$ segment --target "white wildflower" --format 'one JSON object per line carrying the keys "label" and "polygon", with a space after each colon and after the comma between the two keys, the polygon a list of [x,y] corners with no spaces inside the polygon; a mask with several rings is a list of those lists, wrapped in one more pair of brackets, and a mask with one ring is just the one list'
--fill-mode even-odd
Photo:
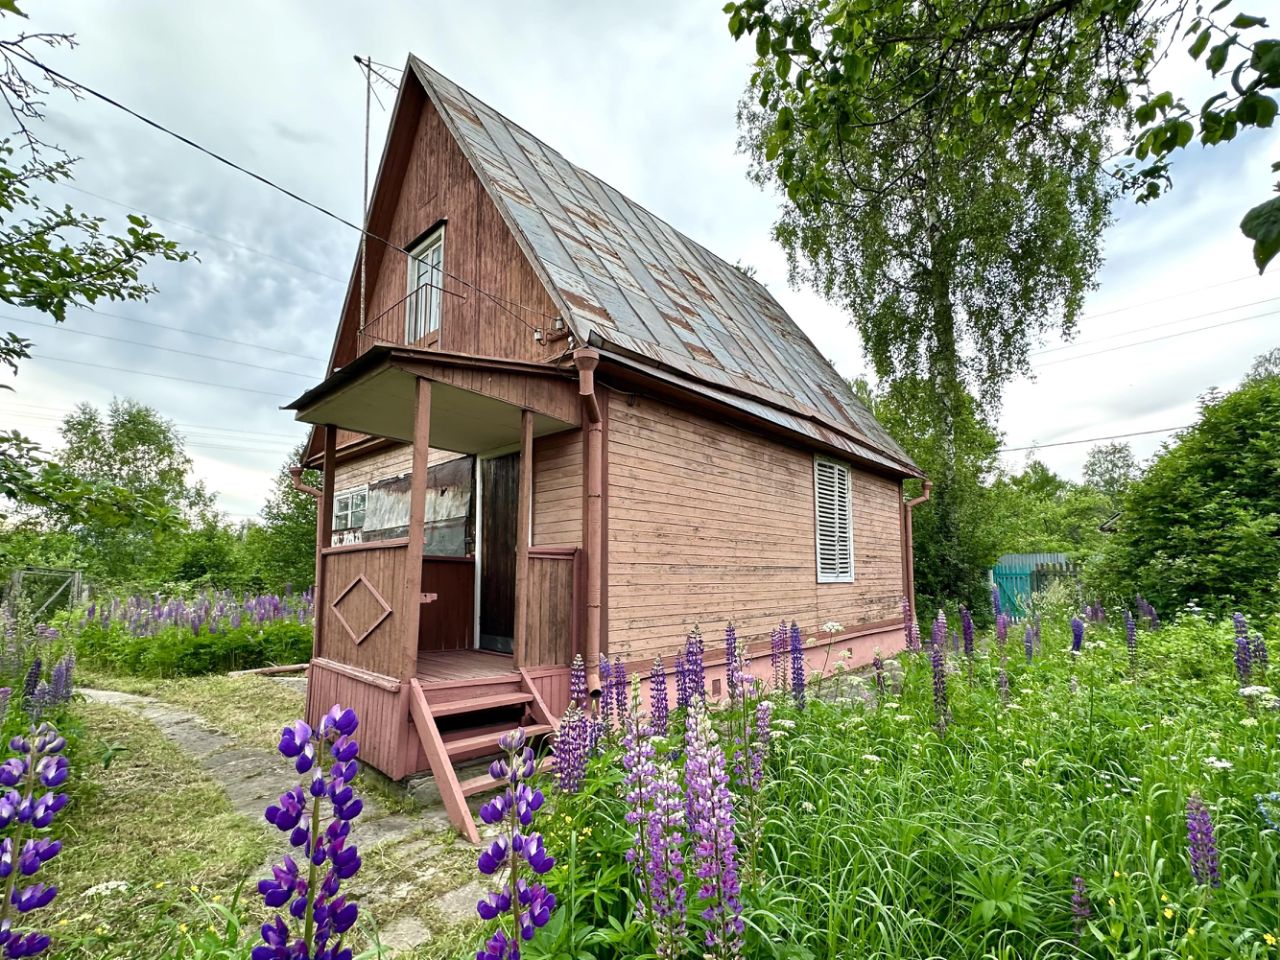
{"label": "white wildflower", "polygon": [[905,722],[913,720],[914,716],[910,714],[900,714],[895,715],[894,720],[901,722]]}
{"label": "white wildflower", "polygon": [[1258,726],[1258,720],[1254,717],[1246,717],[1239,721],[1240,725],[1246,727],[1254,727]]}
{"label": "white wildflower", "polygon": [[120,880],[111,880],[96,885],[85,891],[85,896],[94,897],[117,892],[122,892],[127,890],[129,885],[126,881]]}
{"label": "white wildflower", "polygon": [[1034,758],[1029,757],[1022,760],[1022,766],[1025,768],[1032,768],[1037,764]]}
{"label": "white wildflower", "polygon": [[806,800],[801,802],[800,806],[803,811],[811,814],[815,812],[816,808],[811,802]]}
{"label": "white wildflower", "polygon": [[821,627],[822,631],[831,634],[840,632],[842,629],[842,624],[836,621],[827,621]]}
{"label": "white wildflower", "polygon": [[1271,688],[1264,685],[1253,685],[1240,688],[1239,693],[1242,697],[1249,698],[1267,695],[1272,693]]}
{"label": "white wildflower", "polygon": [[1221,770],[1228,770],[1233,768],[1233,763],[1227,760],[1218,758],[1215,756],[1207,756],[1203,761],[1205,765],[1211,768]]}
{"label": "white wildflower", "polygon": [[882,758],[872,753],[862,754],[863,760],[873,763],[877,763],[881,762]]}

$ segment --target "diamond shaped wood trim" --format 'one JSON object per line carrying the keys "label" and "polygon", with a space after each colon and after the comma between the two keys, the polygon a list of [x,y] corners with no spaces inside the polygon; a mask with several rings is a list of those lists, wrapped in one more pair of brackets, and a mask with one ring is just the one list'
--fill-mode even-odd
{"label": "diamond shaped wood trim", "polygon": [[[356,645],[361,643],[391,615],[392,609],[378,591],[362,573],[358,575],[334,599],[328,606]],[[372,620],[366,629],[359,633],[354,629],[338,607],[358,586],[362,586],[369,596],[381,610]]]}

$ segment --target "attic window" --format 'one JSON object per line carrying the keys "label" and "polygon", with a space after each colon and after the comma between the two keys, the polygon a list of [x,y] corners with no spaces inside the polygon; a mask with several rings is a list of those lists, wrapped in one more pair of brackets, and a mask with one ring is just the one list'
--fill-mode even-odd
{"label": "attic window", "polygon": [[410,250],[405,323],[405,343],[410,346],[438,331],[440,327],[444,280],[443,263],[443,227],[429,234],[420,244]]}
{"label": "attic window", "polygon": [[819,583],[850,583],[854,581],[851,483],[851,471],[845,463],[819,457],[814,460],[817,579]]}

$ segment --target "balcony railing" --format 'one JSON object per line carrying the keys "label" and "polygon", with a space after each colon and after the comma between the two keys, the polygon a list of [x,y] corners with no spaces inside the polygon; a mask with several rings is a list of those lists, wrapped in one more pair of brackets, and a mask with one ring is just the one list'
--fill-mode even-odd
{"label": "balcony railing", "polygon": [[429,348],[438,340],[440,319],[443,312],[443,299],[450,295],[457,295],[441,286],[426,282],[375,316],[367,319],[357,336],[357,354],[363,354],[376,345],[411,346]]}

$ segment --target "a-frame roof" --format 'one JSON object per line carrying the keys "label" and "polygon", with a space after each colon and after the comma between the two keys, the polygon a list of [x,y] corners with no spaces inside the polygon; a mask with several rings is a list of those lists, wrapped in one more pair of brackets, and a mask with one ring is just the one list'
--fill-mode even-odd
{"label": "a-frame roof", "polygon": [[826,446],[841,449],[898,474],[920,475],[912,461],[855,396],[849,386],[764,286],[572,162],[411,54],[395,112],[421,100],[405,94],[416,81],[439,114],[553,300],[577,342],[599,348],[606,358],[730,405]]}

